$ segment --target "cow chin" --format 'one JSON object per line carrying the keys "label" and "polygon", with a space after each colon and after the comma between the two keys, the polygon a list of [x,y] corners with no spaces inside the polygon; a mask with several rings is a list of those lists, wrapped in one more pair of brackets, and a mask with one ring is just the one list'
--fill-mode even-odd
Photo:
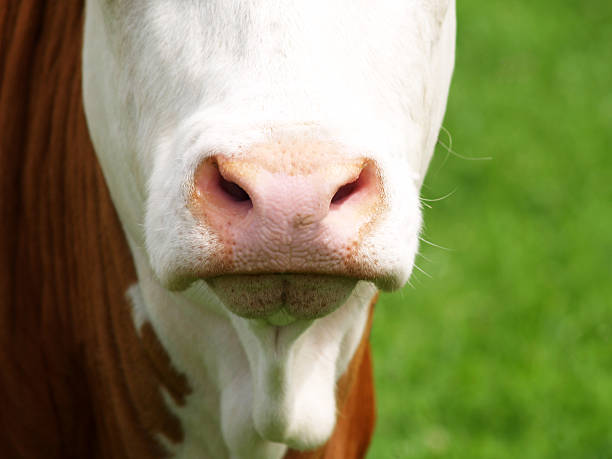
{"label": "cow chin", "polygon": [[259,275],[227,275],[211,278],[206,281],[214,292],[229,310],[242,317],[254,319],[262,319],[270,325],[279,326],[287,325],[299,320],[311,320],[325,316],[332,312],[345,302],[354,290],[358,280],[350,278],[315,274],[261,274]]}

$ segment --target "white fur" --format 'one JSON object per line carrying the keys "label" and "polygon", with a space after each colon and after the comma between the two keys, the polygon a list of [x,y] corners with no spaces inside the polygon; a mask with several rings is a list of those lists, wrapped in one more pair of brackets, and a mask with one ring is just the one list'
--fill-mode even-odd
{"label": "white fur", "polygon": [[182,421],[186,441],[179,445],[161,440],[176,457],[281,457],[287,445],[304,448],[318,446],[328,438],[335,422],[334,386],[349,362],[363,332],[372,285],[361,282],[346,304],[325,318],[278,327],[238,317],[228,312],[202,279],[192,283],[185,276],[197,263],[204,263],[220,245],[204,225],[196,223],[186,203],[196,166],[207,156],[220,153],[231,155],[247,154],[249,145],[282,135],[312,136],[344,146],[347,155],[360,155],[376,161],[381,170],[388,209],[361,247],[364,261],[380,264],[389,273],[375,282],[382,289],[400,288],[407,280],[412,269],[421,223],[418,195],[442,122],[454,58],[455,11],[454,0],[346,1],[210,0],[88,0],[83,57],[84,102],[91,136],[131,248],[139,278],[138,291],[132,291],[137,326],[149,319],[176,367],[186,374],[193,391],[184,407],[170,405]]}
{"label": "white fur", "polygon": [[272,327],[259,320],[244,319],[228,312],[204,282],[196,282],[183,294],[168,291],[161,286],[142,259],[144,254],[136,249],[135,256],[140,284],[131,288],[135,316],[140,316],[144,307],[162,344],[170,354],[177,369],[186,375],[192,390],[184,407],[176,406],[169,396],[165,400],[182,421],[185,441],[177,445],[162,437],[161,442],[177,457],[207,457],[266,458],[281,457],[288,445],[300,448],[314,447],[327,439],[335,423],[335,383],[345,371],[359,343],[367,320],[369,304],[376,290],[371,283],[361,282],[345,305],[331,314],[315,321],[299,321],[286,327]]}

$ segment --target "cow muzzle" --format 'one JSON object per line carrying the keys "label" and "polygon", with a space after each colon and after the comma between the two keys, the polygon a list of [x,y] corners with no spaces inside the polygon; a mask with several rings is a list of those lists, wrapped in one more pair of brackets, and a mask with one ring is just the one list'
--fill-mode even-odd
{"label": "cow muzzle", "polygon": [[376,264],[360,255],[362,245],[385,207],[385,202],[380,173],[375,162],[363,157],[347,157],[338,152],[337,147],[323,143],[277,143],[252,146],[247,153],[237,156],[215,155],[203,160],[196,170],[190,208],[197,221],[216,237],[217,246],[213,271],[204,269],[201,275],[231,311],[244,317],[263,318],[275,324],[283,324],[296,319],[313,319],[330,313],[347,299],[359,280],[372,280],[376,275]]}

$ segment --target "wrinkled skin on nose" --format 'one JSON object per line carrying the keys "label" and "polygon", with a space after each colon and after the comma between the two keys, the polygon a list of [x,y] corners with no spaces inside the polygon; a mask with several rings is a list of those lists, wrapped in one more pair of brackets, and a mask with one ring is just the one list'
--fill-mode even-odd
{"label": "wrinkled skin on nose", "polygon": [[246,154],[236,157],[217,155],[209,157],[200,164],[195,175],[191,208],[195,217],[218,237],[220,245],[218,266],[224,266],[220,275],[208,276],[207,281],[230,310],[245,317],[264,317],[275,323],[291,322],[295,318],[311,319],[328,314],[345,301],[353,290],[358,280],[371,278],[370,267],[359,258],[361,240],[371,229],[385,206],[379,171],[375,163],[363,157],[347,157],[334,145],[322,142],[280,141],[252,146]]}

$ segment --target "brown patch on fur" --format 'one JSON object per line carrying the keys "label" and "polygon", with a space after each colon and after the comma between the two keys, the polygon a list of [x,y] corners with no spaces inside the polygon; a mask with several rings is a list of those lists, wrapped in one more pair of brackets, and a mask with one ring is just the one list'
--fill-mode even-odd
{"label": "brown patch on fur", "polygon": [[337,424],[329,441],[323,446],[316,450],[303,452],[295,450],[290,450],[285,454],[284,459],[356,459],[365,457],[374,430],[375,418],[375,402],[373,380],[373,374],[369,338],[373,317],[374,306],[378,298],[378,293],[371,302],[369,318],[360,344],[346,372],[339,381],[337,386],[336,395],[338,409]]}
{"label": "brown patch on fur", "polygon": [[185,404],[185,396],[191,392],[187,381],[184,375],[175,370],[167,353],[158,339],[150,323],[146,321],[143,325],[140,331],[141,338],[143,345],[152,367],[167,391],[177,405],[182,406]]}
{"label": "brown patch on fur", "polygon": [[175,399],[182,400],[188,388],[168,365],[167,358],[146,328],[142,341],[134,328],[129,305],[125,297],[126,290],[136,279],[132,259],[89,139],[81,102],[80,61],[82,37],[83,1],[6,0],[0,2],[0,443],[1,458],[89,458],[162,457],[164,452],[153,436],[160,434],[179,442],[182,436],[180,424],[166,409],[160,390],[163,386]]}

